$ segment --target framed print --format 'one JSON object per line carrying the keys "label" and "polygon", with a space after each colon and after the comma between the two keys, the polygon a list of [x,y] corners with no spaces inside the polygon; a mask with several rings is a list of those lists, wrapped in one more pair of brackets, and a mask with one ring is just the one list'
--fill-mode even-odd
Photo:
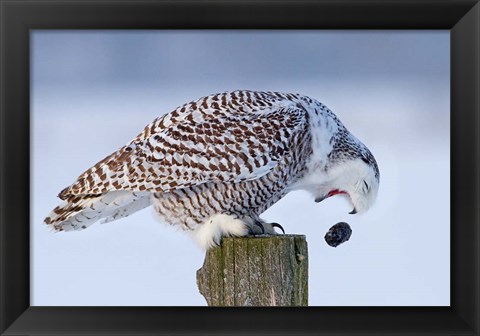
{"label": "framed print", "polygon": [[[1,335],[28,334],[360,334],[478,334],[478,147],[480,6],[477,1],[379,2],[278,1],[242,2],[87,1],[7,1],[2,1],[1,174]],[[95,225],[77,233],[51,234],[41,222],[53,222],[48,212],[57,205],[55,196],[83,171],[133,139],[149,122],[191,100],[225,91],[265,96],[265,91],[285,92],[292,101],[291,92],[299,92],[326,104],[375,157],[382,177],[376,206],[364,217],[346,215],[348,204],[360,209],[359,202],[340,203],[335,197],[317,206],[308,194],[290,194],[261,217],[281,223],[288,233],[309,233],[309,307],[285,308],[262,307],[208,308],[196,288],[195,274],[205,255],[186,236],[156,222],[147,210],[107,225]],[[324,242],[325,231],[339,220],[349,222],[354,230],[350,240],[334,250]]]}
{"label": "framed print", "polygon": [[[113,201],[98,199],[82,210],[84,199],[78,199],[79,212],[61,222],[54,219],[64,216],[50,211],[61,203],[67,213],[77,201],[64,203],[56,196],[83,171],[133,139],[152,121],[186,102],[218,92],[219,105],[242,95],[287,103],[297,100],[290,91],[326,105],[358,140],[353,140],[372,157],[371,181],[366,173],[364,188],[371,187],[375,194],[375,168],[379,173],[380,184],[376,201],[365,214],[349,215],[354,205],[340,194],[317,203],[305,187],[292,190],[261,214],[259,219],[280,224],[288,234],[305,234],[308,244],[308,306],[448,306],[450,302],[450,207],[449,183],[450,175],[450,63],[448,30],[397,31],[223,30],[210,31],[122,30],[32,30],[31,35],[31,202],[31,305],[36,306],[201,306],[206,304],[197,287],[195,273],[202,265],[205,253],[196,236],[206,224],[198,224],[189,217],[202,219],[211,213],[236,211],[229,202],[236,190],[183,188],[196,196],[177,199],[173,224],[163,225],[170,217],[170,204],[161,205],[165,218],[157,218],[155,201],[133,198],[131,205],[141,204],[127,216],[101,225],[104,204]],[[173,174],[195,171],[198,145],[187,139],[197,134],[201,144],[203,128],[192,134],[191,129],[179,127],[185,138],[172,159]],[[348,222],[353,231],[350,240],[339,248],[332,248],[324,241],[325,232],[338,221]],[[232,156],[231,161],[241,166],[242,156],[228,146],[210,144],[217,152]],[[229,124],[227,135],[251,121],[242,119]],[[264,188],[247,181],[250,194],[275,185],[267,180]],[[142,160],[142,152],[134,152],[128,170]],[[146,160],[141,167],[156,175],[156,164]],[[287,180],[276,188],[280,191],[295,179],[295,173],[287,173]],[[214,95],[194,105],[215,106]],[[121,178],[117,181],[109,169],[110,185],[125,183]],[[148,136],[154,140],[157,135],[167,143],[169,137],[160,132]],[[429,198],[422,192],[412,192],[411,188],[431,191]],[[66,276],[70,279],[59,287],[56,280]],[[242,143],[245,136],[233,136],[235,143]],[[342,161],[337,167],[355,172]],[[220,116],[213,123],[207,114],[204,121],[216,126]],[[322,179],[325,174],[320,170],[312,179]],[[262,125],[269,125],[269,117],[261,117]],[[351,189],[346,181],[346,186],[330,187],[342,190]],[[182,203],[191,215],[183,217]],[[318,133],[327,134],[328,130],[319,126]],[[95,285],[91,283],[91,274],[96,274]],[[436,208],[434,214],[422,209]],[[267,261],[256,252],[255,258]],[[268,202],[277,197],[273,191]],[[250,202],[250,210],[258,204]],[[41,222],[50,217],[48,225]]]}

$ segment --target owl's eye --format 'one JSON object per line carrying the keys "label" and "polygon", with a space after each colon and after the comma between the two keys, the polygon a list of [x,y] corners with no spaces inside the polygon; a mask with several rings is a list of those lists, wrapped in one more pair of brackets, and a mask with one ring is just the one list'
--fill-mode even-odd
{"label": "owl's eye", "polygon": [[370,191],[369,190],[369,185],[365,182],[367,181],[363,181],[364,183],[366,192]]}

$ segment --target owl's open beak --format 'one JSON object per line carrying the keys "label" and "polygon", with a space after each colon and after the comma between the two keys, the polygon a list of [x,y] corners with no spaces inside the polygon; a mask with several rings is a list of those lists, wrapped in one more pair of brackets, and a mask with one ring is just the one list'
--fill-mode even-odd
{"label": "owl's open beak", "polygon": [[[347,192],[336,189],[332,190],[327,194],[322,196],[320,196],[315,198],[315,202],[318,203],[319,203],[328,198],[335,195],[344,194],[349,195]],[[356,214],[357,212],[356,208],[354,207],[352,211],[349,212],[349,214]]]}
{"label": "owl's open beak", "polygon": [[349,194],[345,191],[337,189],[332,189],[334,190],[329,191],[326,195],[315,198],[315,202],[318,203],[322,201],[327,198],[331,197],[335,195],[342,194],[347,194],[347,195]]}

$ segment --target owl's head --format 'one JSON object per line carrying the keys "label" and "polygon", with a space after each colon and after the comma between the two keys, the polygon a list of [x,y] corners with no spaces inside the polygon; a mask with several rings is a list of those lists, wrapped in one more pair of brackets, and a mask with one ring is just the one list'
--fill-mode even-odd
{"label": "owl's head", "polygon": [[319,202],[329,197],[337,195],[341,195],[348,198],[353,206],[353,210],[349,213],[353,214],[366,212],[374,203],[378,192],[380,175],[376,161],[368,149],[362,145],[354,155],[343,155],[330,163],[327,172],[328,178],[317,188],[314,201]]}

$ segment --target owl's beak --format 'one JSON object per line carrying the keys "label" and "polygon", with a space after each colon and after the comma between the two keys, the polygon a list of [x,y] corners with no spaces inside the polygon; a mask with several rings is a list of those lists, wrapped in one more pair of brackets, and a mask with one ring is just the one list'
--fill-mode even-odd
{"label": "owl's beak", "polygon": [[[319,203],[328,198],[335,195],[342,194],[348,195],[351,201],[350,195],[347,192],[335,190],[334,191],[330,191],[328,194],[321,196],[315,198],[315,202],[318,203]],[[357,212],[356,208],[354,207],[352,211],[349,212],[349,214],[356,214]]]}
{"label": "owl's beak", "polygon": [[347,195],[349,194],[345,191],[337,189],[332,189],[334,190],[329,191],[326,195],[320,196],[316,198],[315,197],[315,202],[318,203],[322,201],[327,198],[331,197],[335,195],[343,194],[347,194]]}

